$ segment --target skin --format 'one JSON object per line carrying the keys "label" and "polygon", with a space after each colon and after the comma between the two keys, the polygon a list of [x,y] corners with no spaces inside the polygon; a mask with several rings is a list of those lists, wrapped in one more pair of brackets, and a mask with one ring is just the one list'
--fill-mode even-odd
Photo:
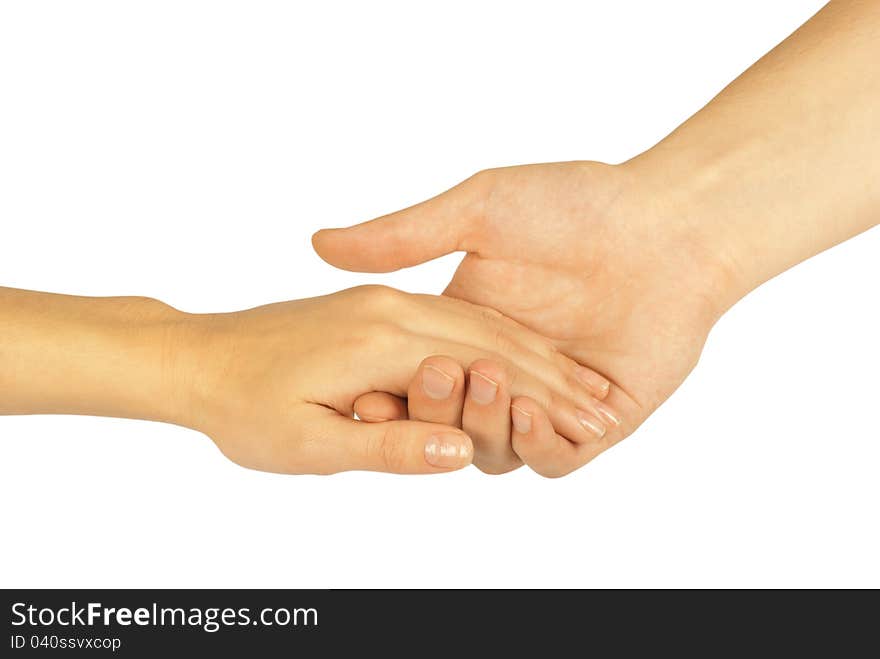
{"label": "skin", "polygon": [[[541,416],[539,407],[527,397],[517,397],[512,391],[508,373],[504,366],[489,359],[480,359],[464,369],[449,356],[432,356],[423,361],[409,386],[405,400],[383,393],[364,394],[355,401],[355,410],[362,420],[373,422],[408,418],[460,427],[473,439],[475,448],[474,465],[487,474],[503,474],[526,464],[538,471],[547,457],[540,446],[552,442],[563,452],[576,452],[582,449],[579,443],[566,440],[555,442],[556,431],[545,415]],[[596,400],[593,413],[585,416],[588,432],[599,439],[607,427],[618,425],[617,413],[605,403]],[[425,384],[434,381],[438,369],[450,375],[455,386],[438,396],[436,389],[428,389]],[[534,419],[536,425],[535,432],[523,431],[524,426],[531,426]],[[591,451],[592,441],[583,445]],[[532,441],[536,436],[542,441]]]}
{"label": "skin", "polygon": [[162,421],[192,428],[208,435],[228,458],[245,467],[281,473],[328,473],[358,469],[406,473],[442,473],[463,467],[488,452],[483,437],[470,438],[460,430],[461,416],[362,423],[352,418],[358,397],[377,389],[396,399],[404,395],[423,358],[439,351],[449,357],[434,360],[434,390],[450,375],[461,391],[460,373],[488,358],[511,393],[537,399],[557,426],[567,430],[572,446],[588,445],[592,438],[574,419],[576,410],[595,401],[594,392],[578,377],[583,368],[557,351],[550,341],[491,310],[449,298],[409,294],[370,285],[322,297],[280,303],[232,313],[189,315],[150,298],[88,298],[0,288],[0,414],[86,414]]}
{"label": "skin", "polygon": [[[591,450],[572,453],[535,400],[513,396],[511,450],[541,474],[556,477],[570,472],[631,433],[671,395],[695,366],[710,330],[724,312],[747,293],[784,270],[877,224],[880,214],[880,5],[872,0],[832,2],[659,144],[620,166],[586,161],[521,166],[482,171],[432,200],[354,227],[320,231],[312,238],[315,249],[328,263],[350,270],[380,273],[417,264],[454,251],[467,252],[444,294],[493,308],[548,337],[564,354],[595,369],[613,383],[605,402],[620,412],[621,425],[611,426]],[[366,403],[389,406],[389,401],[373,395]],[[498,437],[511,426],[499,420]]]}
{"label": "skin", "polygon": [[[873,1],[833,2],[660,144],[621,166],[579,161],[482,171],[450,191],[417,206],[355,228],[320,232],[313,242],[325,260],[350,270],[385,271],[415,264],[458,249],[468,253],[446,292],[449,297],[494,307],[508,316],[484,307],[370,288],[228,314],[191,315],[146,298],[76,298],[0,288],[0,414],[94,414],[166,421],[205,431],[229,457],[248,467],[288,473],[328,473],[352,468],[428,474],[458,468],[472,459],[484,471],[500,474],[524,463],[548,477],[566,474],[629,434],[674,391],[696,363],[709,330],[725,310],[766,279],[876,224],[880,207],[877,113],[880,102],[880,5]],[[562,353],[601,372],[580,368]],[[353,422],[352,412],[373,423]]]}

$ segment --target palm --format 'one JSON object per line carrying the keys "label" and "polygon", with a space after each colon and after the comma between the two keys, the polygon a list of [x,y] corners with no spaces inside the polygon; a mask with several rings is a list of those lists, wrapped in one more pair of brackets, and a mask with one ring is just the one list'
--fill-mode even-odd
{"label": "palm", "polygon": [[616,404],[627,411],[626,417],[636,426],[675,390],[694,366],[714,318],[704,298],[687,285],[696,262],[686,257],[687,244],[676,236],[663,236],[664,244],[657,244],[658,232],[652,232],[652,210],[636,207],[616,169],[596,163],[561,163],[500,170],[491,174],[476,240],[479,249],[465,256],[445,294],[494,308],[555,341],[562,351],[608,376],[618,387]]}

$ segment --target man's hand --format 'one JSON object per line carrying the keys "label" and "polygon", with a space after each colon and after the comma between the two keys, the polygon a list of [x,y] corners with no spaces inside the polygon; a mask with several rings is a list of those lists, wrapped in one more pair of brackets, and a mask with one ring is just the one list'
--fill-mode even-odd
{"label": "man's hand", "polygon": [[880,105],[880,3],[864,0],[833,1],[657,145],[620,167],[583,162],[516,167],[483,172],[429,202],[351,229],[318,232],[313,241],[318,253],[332,264],[352,270],[387,271],[418,263],[458,249],[468,252],[446,293],[494,308],[553,339],[564,352],[610,377],[615,384],[607,400],[625,414],[623,427],[605,437],[609,443],[630,432],[677,387],[696,363],[709,329],[720,314],[751,289],[796,264],[877,224],[880,205],[880,134],[877,110]]}
{"label": "man's hand", "polygon": [[439,196],[408,209],[350,228],[319,231],[312,240],[316,251],[329,263],[348,270],[382,272],[410,266],[459,250],[467,252],[445,294],[493,308],[550,338],[562,352],[608,377],[613,383],[606,402],[622,413],[623,425],[610,429],[594,451],[575,462],[550,466],[543,473],[556,476],[571,471],[630,433],[678,387],[696,363],[709,330],[728,304],[726,293],[734,269],[725,265],[719,251],[672,205],[646,194],[626,167],[589,162],[570,162],[506,168],[481,172]]}

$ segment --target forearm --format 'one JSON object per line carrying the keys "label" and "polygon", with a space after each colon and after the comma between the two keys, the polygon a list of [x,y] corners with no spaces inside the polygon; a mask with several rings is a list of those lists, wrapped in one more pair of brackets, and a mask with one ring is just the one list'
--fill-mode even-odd
{"label": "forearm", "polygon": [[133,297],[93,298],[48,294],[0,287],[0,414],[82,414],[145,419],[178,423],[182,421],[186,396],[182,395],[178,330],[185,315],[155,300]]}
{"label": "forearm", "polygon": [[661,143],[623,166],[648,182],[649,191],[668,201],[671,210],[720,255],[734,280],[727,305],[785,269],[875,225],[880,219],[880,70],[880,4],[874,0],[834,1],[724,90],[706,106]]}

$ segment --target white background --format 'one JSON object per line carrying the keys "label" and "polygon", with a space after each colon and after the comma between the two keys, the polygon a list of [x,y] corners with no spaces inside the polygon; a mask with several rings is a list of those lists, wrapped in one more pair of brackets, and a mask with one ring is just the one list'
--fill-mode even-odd
{"label": "white background", "polygon": [[[319,227],[345,225],[424,199],[483,167],[582,158],[620,162],[657,141],[821,6],[820,0],[724,2],[445,2],[430,3],[5,2],[0,10],[0,283],[7,286],[92,295],[146,294],[190,311],[231,310],[378,281],[412,291],[441,292],[459,257],[388,276],[336,272],[311,253],[309,235]],[[403,477],[366,473],[321,477],[286,477],[246,471],[226,461],[206,437],[180,428],[127,420],[51,417],[0,418],[0,585],[11,587],[712,586],[880,586],[878,379],[880,233],[874,230],[772,281],[733,309],[713,331],[699,367],[678,393],[630,439],[567,479],[545,480],[524,469],[499,478],[472,469],[442,477]]]}

